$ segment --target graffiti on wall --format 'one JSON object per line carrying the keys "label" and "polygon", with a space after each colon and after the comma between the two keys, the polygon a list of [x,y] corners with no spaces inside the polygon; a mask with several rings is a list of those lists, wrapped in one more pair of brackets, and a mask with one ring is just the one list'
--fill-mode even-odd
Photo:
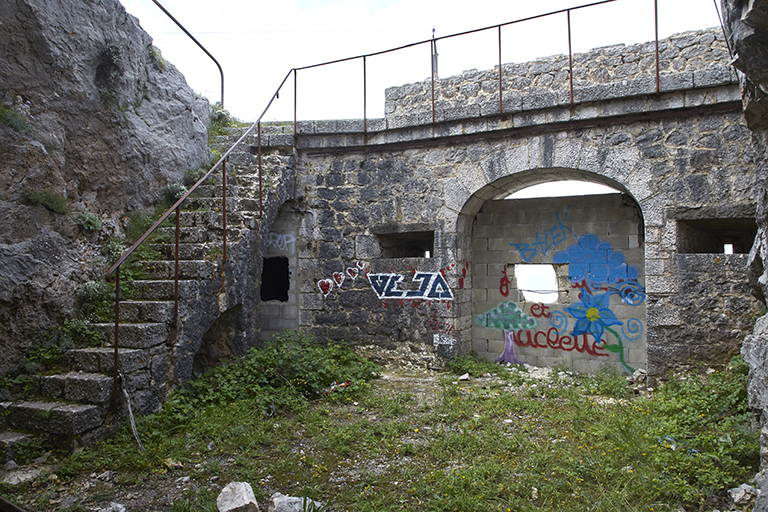
{"label": "graffiti on wall", "polygon": [[[564,309],[575,321],[572,336],[590,334],[599,344],[601,349],[617,354],[622,367],[629,373],[633,373],[635,369],[626,363],[624,341],[634,341],[642,335],[643,324],[639,319],[633,318],[622,323],[610,308],[610,297],[616,294],[625,305],[638,306],[645,302],[645,291],[638,282],[639,272],[637,268],[626,263],[624,254],[614,250],[610,243],[601,240],[595,234],[585,234],[579,238],[578,243],[554,255],[553,261],[557,264],[568,264],[568,279],[580,292],[578,297],[581,301]],[[602,338],[604,334],[610,334],[614,339],[612,344]],[[619,325],[622,335],[617,331]]]}
{"label": "graffiti on wall", "polygon": [[294,235],[271,232],[265,237],[264,242],[265,248],[274,248],[283,251],[287,251],[292,254],[295,253],[295,249],[296,239]]}
{"label": "graffiti on wall", "polygon": [[[643,335],[644,325],[637,317],[620,321],[610,306],[610,297],[617,296],[622,304],[629,306],[641,306],[645,301],[645,291],[638,281],[639,272],[636,267],[627,263],[624,254],[614,250],[611,244],[601,240],[595,234],[587,234],[578,238],[577,243],[553,255],[554,264],[568,264],[568,279],[573,289],[578,291],[578,302],[559,310],[553,310],[551,305],[537,303],[521,306],[513,302],[507,302],[474,318],[479,325],[503,330],[505,343],[502,354],[497,358],[497,362],[520,363],[514,354],[514,346],[574,351],[597,357],[605,357],[616,354],[622,367],[630,374],[635,371],[625,360],[625,342],[638,340]],[[509,292],[509,281],[505,265],[499,291],[506,297]],[[529,307],[530,316],[523,311],[525,306]],[[541,325],[546,320],[550,326]]]}
{"label": "graffiti on wall", "polygon": [[569,232],[575,239],[576,236],[570,227],[565,225],[566,218],[570,209],[569,205],[561,219],[559,212],[555,214],[556,222],[549,230],[544,232],[542,236],[538,231],[535,235],[535,242],[517,243],[510,243],[509,245],[516,248],[525,262],[529,263],[532,258],[538,254],[545,255],[551,250],[566,240]]}
{"label": "graffiti on wall", "polygon": [[359,276],[360,272],[364,267],[366,263],[359,261],[353,266],[347,268],[345,272],[335,272],[332,274],[332,278],[327,278],[319,280],[317,284],[319,289],[325,299],[335,287],[340,289],[347,278],[351,279],[353,281]]}
{"label": "graffiti on wall", "polygon": [[412,289],[405,289],[401,288],[406,277],[405,275],[393,273],[368,274],[368,279],[372,288],[377,295],[379,299],[412,299],[435,300],[453,300],[454,296],[443,274],[439,272],[423,272],[415,271],[412,277],[412,282],[417,283],[416,287]]}
{"label": "graffiti on wall", "polygon": [[533,329],[538,324],[536,319],[524,313],[522,309],[515,303],[510,301],[502,304],[491,310],[476,317],[475,319],[478,324],[485,327],[502,330],[504,337],[504,348],[502,353],[496,360],[496,362],[523,364],[515,357],[514,348],[514,334],[520,331]]}

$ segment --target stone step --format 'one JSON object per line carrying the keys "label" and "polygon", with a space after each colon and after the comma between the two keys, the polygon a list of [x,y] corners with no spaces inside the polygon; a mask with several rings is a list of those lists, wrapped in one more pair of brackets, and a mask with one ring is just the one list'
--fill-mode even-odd
{"label": "stone step", "polygon": [[[221,211],[183,211],[180,218],[180,227],[204,227],[212,230],[221,229],[223,224],[223,215]],[[253,229],[252,220],[248,218],[238,211],[227,211],[227,223],[228,227],[245,227]],[[174,223],[171,227],[176,227]]]}
{"label": "stone step", "polygon": [[[219,273],[218,266],[214,257],[217,253],[211,252],[211,259],[203,260],[179,260],[179,278],[183,280],[202,279],[207,279]],[[175,262],[170,260],[163,260],[161,261],[154,261],[142,262],[144,272],[147,278],[151,280],[175,279]],[[135,321],[140,318],[146,321],[151,321],[158,322],[163,320],[148,318],[125,316],[126,321]],[[121,305],[121,318],[123,318],[122,309]]]}
{"label": "stone step", "polygon": [[[222,193],[222,187],[220,179],[212,183],[200,185],[192,194],[191,197],[202,198],[202,197],[209,198],[216,198],[221,199]],[[231,182],[235,181],[234,177],[228,177],[227,197],[240,197],[246,190],[242,187]]]}
{"label": "stone step", "polygon": [[26,401],[18,403],[13,403],[8,408],[8,421],[14,428],[34,432],[43,432],[53,434],[78,435],[101,426],[106,416],[106,409],[93,404],[73,404],[64,402],[42,401]]}
{"label": "stone step", "polygon": [[[201,244],[193,244],[181,243],[179,247],[179,256],[180,260],[200,260],[211,259],[222,250],[217,246],[209,246]],[[166,260],[170,261],[174,260],[175,250],[175,243],[165,244],[154,243],[149,245],[152,249],[158,251]]]}
{"label": "stone step", "polygon": [[[175,283],[171,280],[136,280],[131,283],[135,294],[143,300],[150,301],[165,301],[174,300],[174,289]],[[179,297],[182,301],[195,298],[202,287],[200,281],[194,280],[179,280]],[[133,348],[147,348],[145,347],[130,347]]]}
{"label": "stone step", "polygon": [[[70,368],[92,373],[99,373],[107,375],[113,375],[114,361],[114,347],[96,347],[94,348],[72,349],[67,352]],[[118,369],[125,374],[150,368],[151,358],[150,350],[144,349],[138,349],[120,348],[118,352]]]}
{"label": "stone step", "polygon": [[[185,209],[190,210],[221,211],[222,203],[221,198],[189,198],[185,203]],[[227,200],[227,209],[228,213],[240,210],[251,211],[259,211],[258,197],[253,199],[247,198],[229,197]]]}
{"label": "stone step", "polygon": [[0,432],[0,450],[3,450],[0,454],[0,460],[9,461],[15,459],[18,453],[20,447],[31,442],[33,438],[28,434],[10,431]]}
{"label": "stone step", "polygon": [[[170,327],[164,323],[122,323],[121,321],[119,331],[119,348],[145,349],[160,345],[166,342],[168,337]],[[105,346],[113,346],[114,342],[115,327],[114,323],[97,323],[91,325],[96,329],[105,341]]]}
{"label": "stone step", "polygon": [[[172,320],[174,305],[173,301],[154,301],[126,300],[120,302],[120,318],[122,322],[135,323],[148,322],[159,323],[168,322]],[[158,272],[163,273],[167,273],[167,267],[174,264],[165,260],[158,262],[145,262],[145,267],[150,264],[162,267]],[[180,269],[186,262],[180,260]]]}
{"label": "stone step", "polygon": [[45,376],[40,378],[40,391],[43,396],[58,400],[64,400],[86,404],[104,405],[111,400],[113,385],[113,377],[98,373],[70,372],[65,374]]}
{"label": "stone step", "polygon": [[[200,243],[217,242],[223,239],[223,232],[219,229],[210,229],[206,227],[179,227],[179,239],[180,243]],[[173,240],[175,240],[175,227],[158,228],[156,232],[161,236],[166,238],[170,237],[172,241],[166,241],[165,245],[173,245]],[[227,236],[228,240],[238,240],[243,232],[240,228],[227,226]]]}

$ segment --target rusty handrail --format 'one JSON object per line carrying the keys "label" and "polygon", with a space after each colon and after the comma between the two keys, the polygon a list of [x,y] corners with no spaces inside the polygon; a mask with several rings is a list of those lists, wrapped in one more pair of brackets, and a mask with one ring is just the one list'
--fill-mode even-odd
{"label": "rusty handrail", "polygon": [[[226,182],[226,160],[235,148],[241,144],[246,138],[259,124],[258,122],[253,124],[211,168],[206,174],[202,177],[179,199],[164,213],[154,223],[109,269],[105,275],[106,281],[115,283],[115,304],[114,359],[113,408],[116,402],[119,374],[119,367],[120,287],[120,267],[134,252],[172,213],[176,213],[175,240],[174,305],[174,315],[170,336],[175,337],[178,332],[179,274],[179,241],[181,204],[206,180],[218,169],[221,167],[223,188],[222,196],[223,242],[223,248],[222,260],[225,264],[227,260],[226,247]],[[261,175],[260,177],[260,196],[261,194]]]}
{"label": "rusty handrail", "polygon": [[224,73],[222,68],[218,61],[213,56],[179,21],[167,10],[160,4],[158,0],[152,0],[154,4],[164,12],[187,36],[195,42],[198,47],[215,63],[219,70],[221,78],[221,108],[224,109]]}
{"label": "rusty handrail", "polygon": [[[293,68],[289,73],[294,73],[294,134],[296,134],[297,116],[297,75],[298,71],[306,70],[359,59],[363,59],[364,63],[368,57],[377,56],[402,50],[425,44],[430,44],[431,68],[432,122],[435,123],[435,101],[434,96],[435,82],[434,55],[437,41],[495,29],[498,30],[499,48],[499,114],[503,113],[502,95],[501,28],[507,26],[559,14],[566,13],[568,20],[569,44],[569,59],[573,60],[570,42],[570,12],[577,10],[617,1],[618,0],[601,0],[599,1],[531,16],[507,22],[439,37],[435,37],[389,49],[371,53],[349,57]],[[364,129],[367,133],[367,110],[364,106],[363,119]],[[573,98],[573,81],[571,76],[570,84],[571,92],[571,98]],[[285,81],[284,79],[273,98],[277,96]],[[658,58],[657,60],[657,90],[658,86]],[[656,20],[656,33],[658,33],[658,20]],[[364,78],[364,88],[366,87]]]}

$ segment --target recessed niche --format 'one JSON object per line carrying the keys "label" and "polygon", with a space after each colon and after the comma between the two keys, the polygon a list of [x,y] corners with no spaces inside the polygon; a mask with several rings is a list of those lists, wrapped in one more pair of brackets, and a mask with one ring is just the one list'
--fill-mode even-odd
{"label": "recessed niche", "polygon": [[755,220],[751,218],[722,218],[718,219],[677,220],[678,234],[677,244],[679,253],[697,253],[744,254],[749,253],[757,231]]}
{"label": "recessed niche", "polygon": [[290,280],[289,261],[287,257],[272,257],[263,259],[263,265],[260,296],[262,301],[277,300],[283,302],[288,301],[288,294],[290,287]]}
{"label": "recessed niche", "polygon": [[419,232],[406,232],[379,234],[376,235],[380,245],[382,258],[404,258],[413,257],[430,258],[434,250],[434,231],[421,231]]}

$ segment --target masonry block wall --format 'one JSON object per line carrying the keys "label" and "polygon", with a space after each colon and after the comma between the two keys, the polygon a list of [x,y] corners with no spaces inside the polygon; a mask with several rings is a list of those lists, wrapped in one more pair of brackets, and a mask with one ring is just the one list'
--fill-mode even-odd
{"label": "masonry block wall", "polygon": [[[519,363],[523,362],[539,366],[564,365],[576,371],[593,371],[602,366],[609,365],[630,373],[646,366],[643,223],[638,205],[628,196],[619,193],[609,195],[487,201],[477,215],[472,233],[473,311],[472,348],[481,356],[501,362]],[[532,264],[543,270],[551,270],[552,279],[549,297],[535,298],[520,282]]]}

